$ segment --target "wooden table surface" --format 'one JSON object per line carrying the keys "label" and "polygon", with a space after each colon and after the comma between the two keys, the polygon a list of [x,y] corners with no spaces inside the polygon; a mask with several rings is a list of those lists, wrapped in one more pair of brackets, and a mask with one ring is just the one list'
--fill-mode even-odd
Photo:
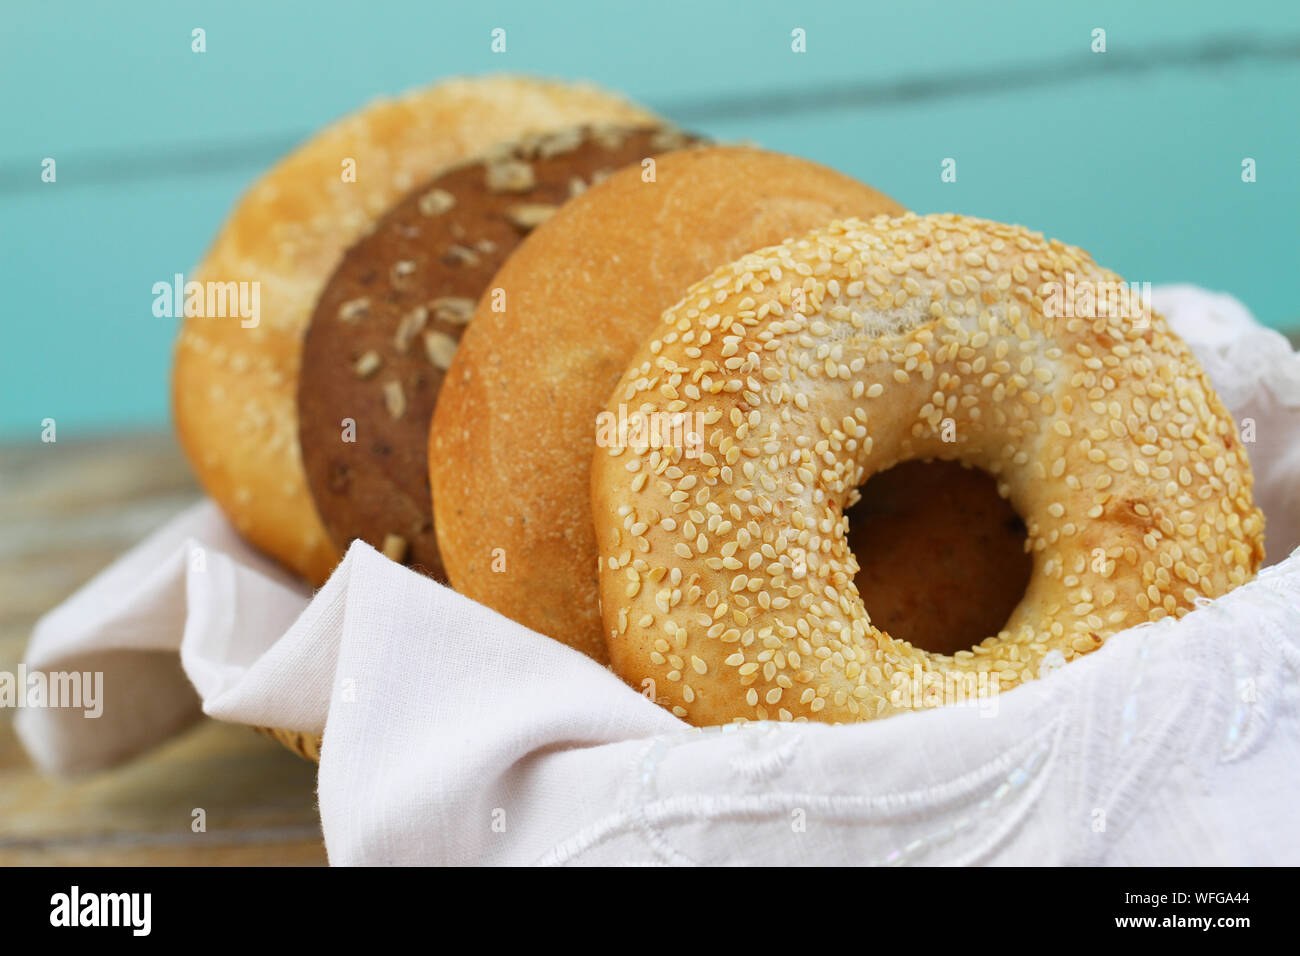
{"label": "wooden table surface", "polygon": [[[52,779],[35,771],[14,735],[12,709],[0,709],[0,865],[256,865],[265,864],[318,865],[326,862],[315,798],[315,766],[247,728],[206,720],[151,753],[113,770],[74,780]],[[132,545],[200,496],[174,441],[168,436],[148,434],[81,441],[62,438],[55,444],[0,445],[0,671],[14,672],[36,620]],[[206,810],[206,833],[191,832],[192,810]]]}

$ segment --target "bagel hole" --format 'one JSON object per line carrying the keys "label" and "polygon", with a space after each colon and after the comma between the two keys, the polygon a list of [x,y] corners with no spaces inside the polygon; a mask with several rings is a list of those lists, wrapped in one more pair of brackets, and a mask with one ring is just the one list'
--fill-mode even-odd
{"label": "bagel hole", "polygon": [[1022,518],[997,492],[994,477],[981,470],[946,461],[907,461],[870,477],[860,489],[861,500],[848,510],[849,525],[848,542],[861,567],[854,580],[875,627],[925,650],[949,655],[971,647],[1001,630],[1026,591],[1032,567],[1032,556],[1025,553],[1026,529]]}

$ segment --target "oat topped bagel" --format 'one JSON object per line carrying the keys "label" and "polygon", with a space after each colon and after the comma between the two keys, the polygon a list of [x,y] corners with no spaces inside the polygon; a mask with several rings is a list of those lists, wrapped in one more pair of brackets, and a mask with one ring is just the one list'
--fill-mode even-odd
{"label": "oat topped bagel", "polygon": [[[498,145],[470,162],[452,167],[408,194],[384,215],[371,232],[350,248],[320,294],[303,341],[297,400],[299,444],[307,482],[318,515],[340,553],[358,538],[424,574],[443,576],[432,520],[427,441],[433,410],[457,344],[491,279],[527,234],[568,199],[611,171],[690,142],[689,137],[661,124],[573,126]],[[341,422],[354,422],[356,441],[340,441]]]}
{"label": "oat topped bagel", "polygon": [[[915,675],[984,675],[995,692],[1037,677],[1043,668],[1094,650],[1118,630],[1186,611],[1251,579],[1263,559],[1263,518],[1252,501],[1250,468],[1233,423],[1189,349],[1141,299],[1061,297],[1061,288],[1112,289],[1123,284],[1081,250],[1016,227],[951,214],[845,221],[740,258],[690,288],[638,353],[609,400],[603,422],[631,422],[599,439],[592,474],[603,621],[612,665],[620,675],[696,726],[748,719],[855,721],[890,715],[908,707],[898,689]],[[867,476],[918,457],[957,460],[987,470],[1024,520],[1034,569],[1024,596],[1000,633],[951,656],[923,652],[874,628],[856,588],[844,514]]]}
{"label": "oat topped bagel", "polygon": [[317,301],[348,247],[366,235],[398,200],[421,183],[497,144],[535,133],[587,123],[649,123],[655,117],[618,96],[589,86],[502,75],[448,80],[392,99],[379,99],[323,129],[255,182],[230,214],[192,278],[203,283],[251,282],[259,291],[260,317],[249,323],[222,315],[187,314],[176,344],[172,389],[173,414],[180,442],[201,484],[246,539],[314,584],[322,584],[343,553],[327,533],[312,503],[300,453],[296,404],[302,340]]}

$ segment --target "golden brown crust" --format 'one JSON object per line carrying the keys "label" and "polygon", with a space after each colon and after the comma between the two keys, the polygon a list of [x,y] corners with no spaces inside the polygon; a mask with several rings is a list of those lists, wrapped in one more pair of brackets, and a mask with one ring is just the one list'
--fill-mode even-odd
{"label": "golden brown crust", "polygon": [[589,477],[596,416],[634,351],[690,283],[736,256],[842,216],[901,212],[899,205],[861,183],[809,161],[750,149],[717,147],[671,153],[658,159],[653,183],[643,181],[642,169],[628,168],[569,203],[524,242],[491,283],[505,292],[507,311],[494,313],[485,297],[465,335],[439,398],[430,438],[430,467],[438,541],[447,573],[456,590],[601,661],[607,659],[599,619]]}
{"label": "golden brown crust", "polygon": [[[506,76],[452,80],[390,100],[380,100],[333,124],[280,162],[242,196],[192,280],[260,282],[260,322],[244,329],[239,319],[193,317],[185,320],[177,342],[173,380],[173,410],[180,441],[203,486],[250,541],[314,583],[322,583],[339,559],[313,508],[300,462],[295,405],[301,338],[317,297],[341,256],[395,201],[419,183],[497,143],[533,132],[587,122],[647,122],[653,116],[609,93],[592,88]],[[355,160],[356,182],[343,182],[343,161]]]}
{"label": "golden brown crust", "polygon": [[[596,451],[592,485],[605,627],[613,669],[636,688],[651,682],[661,703],[695,725],[754,719],[850,721],[876,718],[955,697],[986,696],[1040,676],[1044,668],[1090,652],[1119,630],[1187,612],[1249,580],[1263,560],[1263,517],[1252,502],[1250,467],[1232,421],[1189,349],[1158,316],[1083,251],[1024,229],[950,214],[838,223],[739,259],[693,286],[632,360],[606,408],[625,405],[643,415],[680,414],[699,421],[696,453],[634,442]],[[924,652],[876,628],[855,586],[856,561],[847,544],[847,510],[864,478],[897,462],[929,457],[960,461],[989,471],[1025,521],[1034,570],[1024,596],[1000,633],[951,656]],[[1076,285],[1088,298],[1069,299]]]}

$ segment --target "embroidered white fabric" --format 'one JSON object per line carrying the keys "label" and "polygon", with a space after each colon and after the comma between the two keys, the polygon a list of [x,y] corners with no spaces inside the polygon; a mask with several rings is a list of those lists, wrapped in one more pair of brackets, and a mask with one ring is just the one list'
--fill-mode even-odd
{"label": "embroidered white fabric", "polygon": [[[1121,632],[1093,654],[988,702],[924,711],[862,725],[760,724],[703,730],[689,728],[591,661],[357,545],[315,597],[241,542],[213,505],[204,503],[179,516],[38,623],[25,662],[30,670],[104,672],[104,710],[98,720],[67,709],[23,709],[17,714],[20,736],[36,762],[52,772],[78,773],[115,763],[158,743],[204,713],[226,720],[325,732],[318,792],[327,850],[334,864],[1255,864],[1300,862],[1300,828],[1293,807],[1300,784],[1300,551],[1268,568],[1254,581],[1182,618]],[[1233,299],[1189,287],[1157,289],[1154,302],[1193,345],[1239,423],[1253,418],[1252,458],[1271,560],[1280,561],[1300,543],[1300,357]]]}

